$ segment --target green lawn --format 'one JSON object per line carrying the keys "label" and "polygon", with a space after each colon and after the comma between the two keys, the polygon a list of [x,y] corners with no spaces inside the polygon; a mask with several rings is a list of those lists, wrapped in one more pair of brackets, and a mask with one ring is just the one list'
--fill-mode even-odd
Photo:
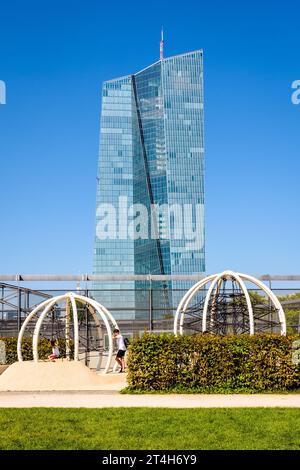
{"label": "green lawn", "polygon": [[179,449],[300,449],[300,409],[175,409],[124,408],[114,409],[57,409],[33,408],[31,409],[0,409],[0,449],[123,449],[158,449],[174,450]]}

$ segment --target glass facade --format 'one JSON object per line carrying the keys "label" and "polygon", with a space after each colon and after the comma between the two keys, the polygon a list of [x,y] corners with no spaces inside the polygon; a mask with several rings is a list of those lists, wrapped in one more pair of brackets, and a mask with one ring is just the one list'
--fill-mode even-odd
{"label": "glass facade", "polygon": [[[162,59],[138,73],[103,83],[97,194],[96,231],[93,274],[192,274],[205,272],[204,210],[203,63],[202,50]],[[144,300],[128,292],[123,298],[129,306]],[[128,289],[140,287],[142,283],[126,282]],[[166,302],[176,301],[168,298]]]}

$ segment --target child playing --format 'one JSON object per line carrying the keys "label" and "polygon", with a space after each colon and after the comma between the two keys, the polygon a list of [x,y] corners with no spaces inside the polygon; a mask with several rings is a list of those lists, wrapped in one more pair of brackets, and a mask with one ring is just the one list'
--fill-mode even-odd
{"label": "child playing", "polygon": [[121,372],[119,373],[125,372],[125,354],[127,349],[125,343],[123,336],[120,333],[119,329],[114,329],[113,334],[113,338],[117,340],[118,350],[116,357],[116,360],[118,364],[119,364],[121,368],[119,372]]}
{"label": "child playing", "polygon": [[52,354],[49,355],[48,358],[51,362],[55,362],[55,359],[58,359],[59,355],[59,349],[56,343],[56,342],[57,341],[52,339],[50,342],[52,349]]}

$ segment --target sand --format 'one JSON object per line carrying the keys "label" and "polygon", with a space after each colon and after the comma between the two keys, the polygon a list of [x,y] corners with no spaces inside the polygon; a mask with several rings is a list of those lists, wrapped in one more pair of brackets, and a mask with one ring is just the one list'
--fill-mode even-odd
{"label": "sand", "polygon": [[0,365],[0,375],[10,366],[7,365]]}
{"label": "sand", "polygon": [[126,386],[126,374],[112,373],[105,374],[103,373],[97,373],[91,370],[81,362],[58,360],[54,362],[41,362],[36,363],[31,361],[16,362],[6,369],[0,376],[0,391],[83,391],[97,390],[118,391]]}

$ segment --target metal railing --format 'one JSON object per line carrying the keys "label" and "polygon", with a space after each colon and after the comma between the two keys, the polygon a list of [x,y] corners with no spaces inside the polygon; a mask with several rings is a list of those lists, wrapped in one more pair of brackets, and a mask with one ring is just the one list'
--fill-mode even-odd
{"label": "metal railing", "polygon": [[[105,274],[101,275],[81,274],[76,275],[72,274],[60,275],[62,274],[0,274],[0,282],[4,282],[45,281],[59,281],[57,282],[66,281],[83,282],[106,281],[182,281],[192,281],[201,280],[210,274],[175,275],[155,275],[151,274],[143,275],[109,275]],[[272,275],[268,274],[258,275],[253,275],[258,279],[264,281],[282,281],[287,282],[296,281],[300,281],[300,275]]]}
{"label": "metal railing", "polygon": [[[36,275],[14,274],[12,275],[0,275],[0,336],[16,336],[24,320],[30,311],[38,304],[46,299],[67,291],[75,291],[85,296],[95,298],[106,306],[116,318],[124,331],[129,334],[139,334],[146,330],[158,332],[173,330],[173,319],[179,301],[186,291],[187,286],[180,287],[181,282],[191,285],[206,276],[202,275],[172,276],[168,275],[147,275],[143,276],[133,275]],[[294,294],[300,294],[300,275],[266,275],[255,276],[269,285],[277,296],[284,298],[282,303],[287,316],[289,330],[299,334],[300,298]],[[56,282],[56,288],[41,288],[40,284]],[[65,287],[64,283],[74,283],[71,287]],[[164,280],[167,287],[161,288]],[[129,280],[132,287],[127,289]],[[250,289],[256,292],[260,293],[258,289]],[[95,285],[101,285],[101,288],[95,288]],[[281,287],[274,287],[279,282]],[[39,288],[34,288],[39,282]],[[116,289],[110,286],[116,284]],[[104,286],[108,283],[110,287]]]}

